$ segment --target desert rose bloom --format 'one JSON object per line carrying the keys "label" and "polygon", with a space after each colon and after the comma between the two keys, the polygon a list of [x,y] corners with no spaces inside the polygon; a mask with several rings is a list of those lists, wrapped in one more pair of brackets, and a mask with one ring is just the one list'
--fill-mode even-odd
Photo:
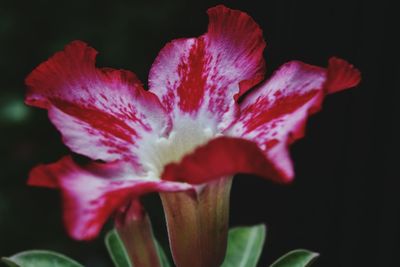
{"label": "desert rose bloom", "polygon": [[[168,223],[172,248],[176,250],[191,246],[187,236],[180,238],[176,228],[186,232],[185,224],[200,225],[203,236],[220,235],[226,239],[226,230],[230,177],[237,173],[253,174],[282,183],[290,182],[295,174],[287,147],[295,140],[303,136],[307,117],[320,109],[323,98],[327,95],[357,85],[360,79],[359,71],[342,59],[331,58],[326,69],[295,61],[286,63],[267,80],[259,84],[264,78],[265,66],[263,55],[265,45],[260,28],[246,13],[218,6],[208,10],[209,24],[207,33],[197,38],[179,39],[168,43],[160,52],[152,66],[149,77],[149,90],[145,90],[134,74],[129,71],[95,67],[96,51],[81,41],[74,41],[34,70],[25,80],[29,89],[25,101],[29,105],[47,109],[50,120],[62,134],[63,142],[74,152],[96,161],[84,166],[79,165],[69,156],[55,163],[33,168],[28,184],[58,188],[62,191],[65,226],[74,239],[90,239],[95,237],[111,214],[125,212],[127,205],[145,193],[156,191],[161,192]],[[209,215],[212,206],[218,206],[214,215]],[[218,241],[222,251],[227,241]],[[174,251],[174,259],[185,257]],[[213,242],[210,237],[197,242]],[[221,223],[219,232],[212,228]]]}

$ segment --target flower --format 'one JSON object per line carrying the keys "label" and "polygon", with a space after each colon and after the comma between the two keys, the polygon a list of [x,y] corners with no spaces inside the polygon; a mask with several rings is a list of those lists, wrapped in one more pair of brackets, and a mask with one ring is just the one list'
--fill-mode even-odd
{"label": "flower", "polygon": [[316,67],[297,61],[286,63],[267,80],[258,85],[264,78],[265,64],[263,58],[264,42],[261,30],[251,17],[245,13],[218,5],[208,10],[210,20],[207,33],[197,38],[179,39],[168,43],[161,51],[152,66],[149,77],[149,90],[145,90],[135,75],[129,71],[95,67],[96,51],[83,42],[74,41],[36,68],[26,79],[27,89],[26,104],[48,110],[49,118],[62,135],[64,143],[74,152],[90,158],[94,162],[81,166],[68,156],[53,164],[36,166],[30,173],[29,184],[60,189],[63,197],[65,226],[74,239],[90,239],[96,236],[107,219],[114,212],[124,212],[131,200],[149,192],[172,192],[192,190],[201,190],[203,185],[237,173],[249,173],[284,183],[292,181],[294,173],[288,150],[290,144],[304,135],[304,128],[308,115],[318,111],[325,95],[358,85],[360,78],[359,71],[342,59],[331,58],[327,68]]}

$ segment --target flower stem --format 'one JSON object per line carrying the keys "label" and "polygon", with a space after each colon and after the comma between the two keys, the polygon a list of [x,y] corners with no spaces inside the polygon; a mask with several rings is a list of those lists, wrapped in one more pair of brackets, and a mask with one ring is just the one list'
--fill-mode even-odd
{"label": "flower stem", "polygon": [[174,260],[177,267],[218,267],[222,264],[226,252],[229,215],[229,200],[232,177],[226,177],[206,184],[199,192],[188,191],[177,193],[160,193],[164,209],[166,218],[171,249]]}
{"label": "flower stem", "polygon": [[116,220],[116,229],[124,245],[133,266],[148,267],[160,267],[161,265],[153,233],[150,219],[142,207],[138,200],[134,200],[125,215]]}

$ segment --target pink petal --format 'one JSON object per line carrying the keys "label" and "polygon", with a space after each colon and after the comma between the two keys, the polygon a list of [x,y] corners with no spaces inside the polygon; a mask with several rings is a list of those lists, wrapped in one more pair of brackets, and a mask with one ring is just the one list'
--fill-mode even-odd
{"label": "pink petal", "polygon": [[265,156],[264,154],[254,142],[239,138],[225,137],[219,137],[212,140],[205,145],[199,147],[192,153],[187,155],[178,163],[171,163],[166,166],[161,177],[166,180],[184,182],[192,184],[199,184],[208,182],[219,178],[237,174],[238,173],[244,173],[267,177],[275,179],[278,183],[281,176],[278,172]]}
{"label": "pink petal", "polygon": [[272,78],[260,86],[248,95],[241,104],[241,114],[236,124],[226,133],[251,140],[257,143],[267,157],[271,160],[282,175],[281,179],[288,182],[294,177],[293,167],[288,150],[290,144],[304,135],[304,129],[307,117],[320,109],[323,99],[327,93],[335,92],[355,86],[360,82],[360,72],[343,59],[331,58],[327,70],[322,68],[295,61],[285,64],[274,74]]}
{"label": "pink petal", "polygon": [[59,173],[63,166],[63,165],[55,163],[56,164],[43,165],[39,165],[32,169],[30,172],[27,184],[31,186],[45,187],[50,188],[58,188],[59,186],[58,179],[55,175],[55,173]]}
{"label": "pink petal", "polygon": [[66,157],[55,163],[47,165],[41,165],[32,170],[29,180],[29,184],[42,186],[49,181],[53,181],[52,185],[57,185],[62,192],[64,211],[64,221],[69,234],[74,238],[78,240],[87,240],[96,237],[107,219],[112,213],[118,210],[123,211],[124,206],[134,199],[139,197],[143,194],[155,191],[179,191],[191,189],[191,186],[187,184],[164,181],[151,180],[143,178],[127,177],[127,173],[124,163],[118,162],[102,164],[94,163],[84,167],[78,166],[70,157]]}
{"label": "pink petal", "polygon": [[232,10],[220,5],[208,10],[209,20],[208,32],[199,38],[181,39],[170,42],[160,52],[151,69],[149,79],[150,90],[159,96],[169,112],[190,114],[194,117],[200,113],[205,116],[214,118],[218,123],[222,123],[222,128],[228,124],[234,117],[236,109],[234,98],[238,96],[263,79],[265,65],[262,54],[265,46],[260,29],[253,19],[245,13],[236,10]]}
{"label": "pink petal", "polygon": [[57,53],[48,60],[37,67],[26,79],[26,83],[29,88],[26,98],[26,103],[33,106],[48,109],[50,119],[62,134],[65,144],[74,151],[94,159],[100,159],[106,161],[131,158],[132,152],[138,139],[151,132],[161,136],[170,125],[169,119],[156,96],[144,90],[141,84],[134,74],[123,70],[99,69],[95,67],[95,59],[97,52],[92,48],[80,41],[74,41],[65,47],[64,51]]}
{"label": "pink petal", "polygon": [[327,73],[327,80],[325,85],[326,89],[329,93],[332,93],[353,87],[358,85],[361,79],[361,75],[358,69],[357,69],[352,65],[342,59],[333,57],[334,58],[330,58]]}

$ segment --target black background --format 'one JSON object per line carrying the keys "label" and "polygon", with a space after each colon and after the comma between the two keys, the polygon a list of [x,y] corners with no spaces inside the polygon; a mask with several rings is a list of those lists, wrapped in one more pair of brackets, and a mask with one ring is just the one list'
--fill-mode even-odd
{"label": "black background", "polygon": [[[0,185],[0,256],[10,255],[19,251],[34,248],[56,250],[77,259],[88,267],[111,266],[100,236],[95,242],[76,242],[67,237],[61,223],[60,201],[56,191],[26,187],[25,183],[29,169],[40,162],[53,162],[69,152],[63,145],[57,132],[47,119],[46,112],[23,106],[24,78],[33,68],[74,39],[84,40],[99,51],[98,65],[133,70],[145,83],[151,63],[165,43],[175,38],[197,36],[203,33],[207,26],[206,9],[219,3],[248,12],[260,25],[267,43],[265,54],[269,75],[280,65],[289,60],[296,59],[324,67],[332,54],[347,59],[362,71],[363,81],[357,88],[328,97],[322,111],[309,120],[306,137],[293,145],[291,150],[296,169],[296,181],[290,186],[277,185],[255,177],[239,176],[234,182],[231,205],[231,226],[264,223],[268,225],[268,236],[260,266],[266,266],[283,253],[296,248],[305,248],[320,252],[322,257],[312,266],[399,266],[397,255],[400,245],[400,195],[396,180],[400,178],[398,172],[398,140],[399,132],[395,126],[400,122],[398,83],[400,73],[398,63],[398,46],[389,39],[399,33],[388,28],[396,25],[386,11],[385,1],[299,1],[291,0],[247,1],[77,1],[8,1],[0,0],[0,138],[1,154]],[[146,197],[157,235],[165,242],[165,230],[157,196]]]}

